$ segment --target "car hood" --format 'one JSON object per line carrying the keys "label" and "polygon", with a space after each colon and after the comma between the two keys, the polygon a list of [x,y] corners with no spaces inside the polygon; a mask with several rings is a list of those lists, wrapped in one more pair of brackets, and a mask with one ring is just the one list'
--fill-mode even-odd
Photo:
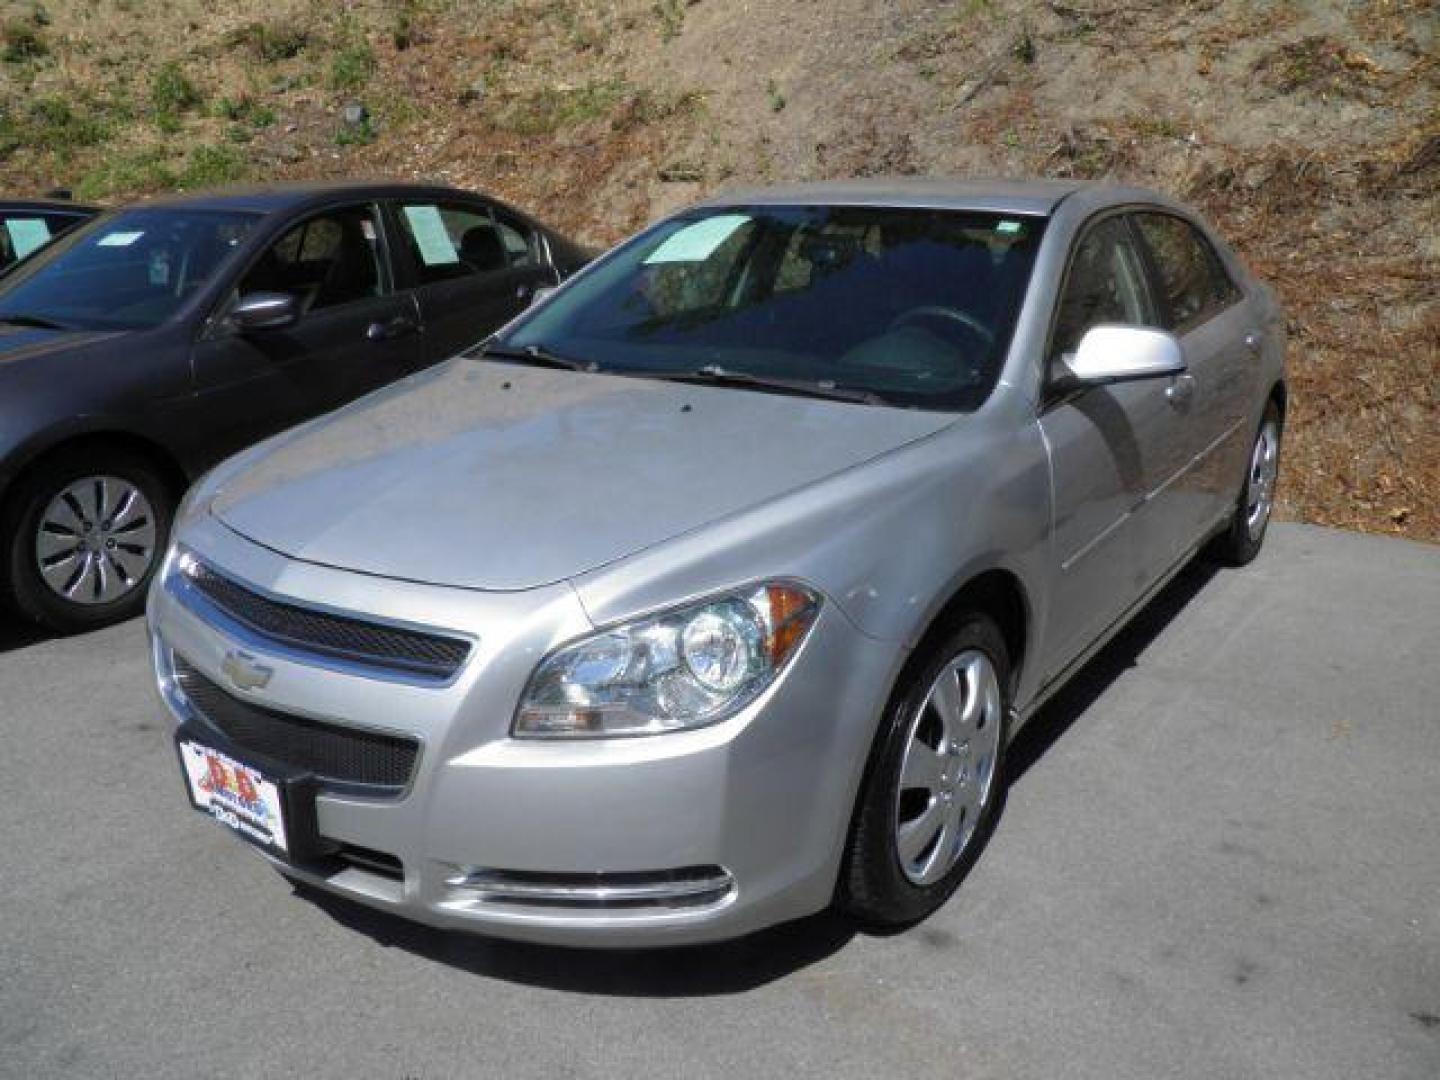
{"label": "car hood", "polygon": [[209,495],[210,511],[236,533],[296,559],[387,577],[486,590],[519,590],[578,575],[874,458],[950,425],[954,416],[616,376],[544,370],[483,361],[456,360],[283,436]]}

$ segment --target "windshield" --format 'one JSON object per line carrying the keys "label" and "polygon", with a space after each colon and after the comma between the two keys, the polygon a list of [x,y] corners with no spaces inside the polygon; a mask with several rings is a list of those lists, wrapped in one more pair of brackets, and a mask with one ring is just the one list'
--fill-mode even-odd
{"label": "windshield", "polygon": [[603,370],[672,377],[689,373],[736,375],[863,392],[887,404],[966,411],[980,406],[998,377],[1031,270],[1044,222],[1034,218],[923,209],[821,206],[769,207],[700,210],[663,223],[624,246],[492,343],[495,350],[538,350]]}
{"label": "windshield", "polygon": [[106,217],[60,241],[52,254],[40,253],[31,267],[21,266],[0,287],[0,321],[12,318],[43,322],[69,329],[143,329],[160,325],[211,279],[259,219],[255,214],[171,209],[137,209]]}

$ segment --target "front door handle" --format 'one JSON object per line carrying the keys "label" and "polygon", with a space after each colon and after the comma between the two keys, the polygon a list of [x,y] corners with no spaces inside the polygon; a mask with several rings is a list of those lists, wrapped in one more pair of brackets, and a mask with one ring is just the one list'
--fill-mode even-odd
{"label": "front door handle", "polygon": [[1165,392],[1166,399],[1173,407],[1182,408],[1189,404],[1193,396],[1195,388],[1195,378],[1188,374],[1181,374],[1175,377]]}
{"label": "front door handle", "polygon": [[418,325],[414,319],[406,315],[397,315],[385,321],[377,321],[370,324],[367,329],[366,336],[368,340],[377,342],[396,339],[413,333],[418,329]]}
{"label": "front door handle", "polygon": [[1257,353],[1260,351],[1263,341],[1261,333],[1253,331],[1245,335],[1244,344],[1247,349],[1253,353]]}

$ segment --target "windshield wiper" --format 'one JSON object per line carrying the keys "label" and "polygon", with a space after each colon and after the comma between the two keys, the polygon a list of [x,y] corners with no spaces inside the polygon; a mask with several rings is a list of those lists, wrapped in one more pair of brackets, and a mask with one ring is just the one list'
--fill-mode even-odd
{"label": "windshield wiper", "polygon": [[883,406],[889,404],[883,397],[871,391],[838,385],[828,381],[813,381],[755,374],[727,369],[717,365],[707,365],[693,371],[675,372],[629,371],[624,373],[670,381],[751,389],[822,399]]}
{"label": "windshield wiper", "polygon": [[71,329],[70,327],[50,319],[40,316],[24,314],[0,314],[0,324],[7,324],[17,326],[62,331]]}
{"label": "windshield wiper", "polygon": [[593,362],[575,360],[552,352],[538,345],[527,345],[518,349],[491,345],[487,345],[480,350],[479,355],[493,357],[504,361],[521,363],[535,366],[583,372],[595,372],[599,367]]}

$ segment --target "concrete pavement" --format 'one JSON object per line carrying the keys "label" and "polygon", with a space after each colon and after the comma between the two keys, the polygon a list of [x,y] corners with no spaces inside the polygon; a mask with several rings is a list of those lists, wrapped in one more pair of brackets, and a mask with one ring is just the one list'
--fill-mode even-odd
{"label": "concrete pavement", "polygon": [[151,692],[140,624],[59,641],[0,623],[0,1077],[733,1077],[764,1076],[1019,1078],[1424,1078],[1440,1077],[1440,549],[1301,526],[1275,525],[1261,561],[1242,572],[1190,568],[1025,731],[1013,754],[1018,773],[990,847],[955,899],[925,925],[889,938],[858,935],[824,916],[731,945],[667,953],[576,953],[446,935],[293,889],[239,843],[186,807],[165,721]]}

